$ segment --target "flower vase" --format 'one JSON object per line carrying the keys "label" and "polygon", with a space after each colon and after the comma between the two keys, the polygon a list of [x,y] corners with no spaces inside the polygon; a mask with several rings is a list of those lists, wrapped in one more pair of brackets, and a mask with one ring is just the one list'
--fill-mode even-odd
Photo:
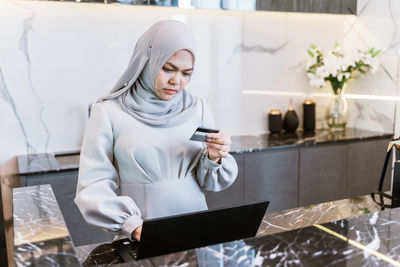
{"label": "flower vase", "polygon": [[329,106],[327,113],[328,126],[330,131],[344,131],[345,128],[347,123],[347,101],[344,97],[344,92],[345,86],[342,87],[344,88],[337,88],[337,89],[333,91],[337,93],[332,95],[332,97],[330,101]]}

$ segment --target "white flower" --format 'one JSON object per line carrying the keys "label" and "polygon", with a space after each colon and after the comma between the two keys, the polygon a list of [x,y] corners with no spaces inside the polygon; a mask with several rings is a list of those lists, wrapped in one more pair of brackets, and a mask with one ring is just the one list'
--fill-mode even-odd
{"label": "white flower", "polygon": [[365,64],[370,65],[371,65],[372,59],[372,55],[370,54],[364,54],[364,56],[363,60]]}
{"label": "white flower", "polygon": [[329,72],[325,66],[321,66],[317,68],[316,71],[316,75],[322,78],[326,78],[329,77],[330,73]]}
{"label": "white flower", "polygon": [[338,54],[340,54],[342,50],[340,46],[337,46],[331,51]]}
{"label": "white flower", "polygon": [[371,73],[374,73],[378,70],[379,62],[376,58],[372,58],[370,66],[371,68]]}
{"label": "white flower", "polygon": [[343,58],[342,69],[342,71],[348,70],[347,69],[349,66],[354,67],[356,67],[356,61],[353,57],[349,56],[347,56]]}
{"label": "white flower", "polygon": [[342,57],[339,57],[332,53],[329,53],[323,61],[323,62],[328,73],[329,73],[328,76],[331,75],[334,77],[336,77],[338,73],[338,72],[341,68],[342,62]]}
{"label": "white flower", "polygon": [[[357,70],[367,71],[369,70],[373,73],[377,71],[379,64],[377,58],[372,56],[372,53],[378,54],[381,50],[377,50],[371,49],[365,52],[359,51],[355,54],[351,56],[343,56],[341,47],[336,46],[326,54],[322,54],[318,48],[312,49],[311,50],[314,56],[310,58],[307,64],[308,76],[310,80],[310,84],[313,86],[324,87],[327,81],[332,83],[336,82],[343,83],[349,79],[357,77],[357,74],[361,74],[361,72]],[[318,61],[318,57],[321,59]]]}
{"label": "white flower", "polygon": [[308,77],[310,78],[310,85],[312,86],[323,87],[325,85],[325,81],[322,77],[312,73],[308,73]]}

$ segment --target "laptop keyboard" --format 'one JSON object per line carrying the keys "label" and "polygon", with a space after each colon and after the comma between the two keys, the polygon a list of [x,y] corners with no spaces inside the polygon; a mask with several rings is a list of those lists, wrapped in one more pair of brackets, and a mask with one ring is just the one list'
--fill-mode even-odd
{"label": "laptop keyboard", "polygon": [[136,258],[137,253],[136,250],[134,250],[128,249],[129,254]]}
{"label": "laptop keyboard", "polygon": [[133,243],[128,240],[129,239],[123,239],[125,240],[120,240],[113,242],[117,251],[125,263],[126,262],[136,260],[138,245],[137,241]]}

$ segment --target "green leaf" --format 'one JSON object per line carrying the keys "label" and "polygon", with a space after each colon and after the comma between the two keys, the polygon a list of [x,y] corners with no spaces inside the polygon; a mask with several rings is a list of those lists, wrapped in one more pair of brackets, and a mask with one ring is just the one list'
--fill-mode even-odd
{"label": "green leaf", "polygon": [[308,72],[311,73],[316,74],[316,70],[314,69],[309,69]]}
{"label": "green leaf", "polygon": [[372,57],[374,57],[378,55],[381,51],[380,49],[378,50],[372,54]]}
{"label": "green leaf", "polygon": [[371,53],[369,54],[373,53],[373,50],[375,49],[371,48],[369,49],[368,49],[366,53]]}
{"label": "green leaf", "polygon": [[334,46],[335,48],[339,46],[339,43],[336,41]]}
{"label": "green leaf", "polygon": [[307,53],[312,57],[314,57],[314,53],[312,51],[308,50],[307,49]]}
{"label": "green leaf", "polygon": [[317,47],[315,44],[311,44],[311,48],[315,50]]}

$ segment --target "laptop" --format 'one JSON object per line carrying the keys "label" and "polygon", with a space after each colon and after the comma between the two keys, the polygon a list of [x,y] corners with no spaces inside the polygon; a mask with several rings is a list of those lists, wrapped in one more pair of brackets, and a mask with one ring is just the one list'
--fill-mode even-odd
{"label": "laptop", "polygon": [[113,243],[121,257],[126,262],[142,259],[185,250],[251,237],[255,236],[270,201],[256,203],[226,208],[203,211],[159,218],[144,221],[142,228],[141,238],[140,242],[132,242],[127,239],[123,239],[115,241]]}

